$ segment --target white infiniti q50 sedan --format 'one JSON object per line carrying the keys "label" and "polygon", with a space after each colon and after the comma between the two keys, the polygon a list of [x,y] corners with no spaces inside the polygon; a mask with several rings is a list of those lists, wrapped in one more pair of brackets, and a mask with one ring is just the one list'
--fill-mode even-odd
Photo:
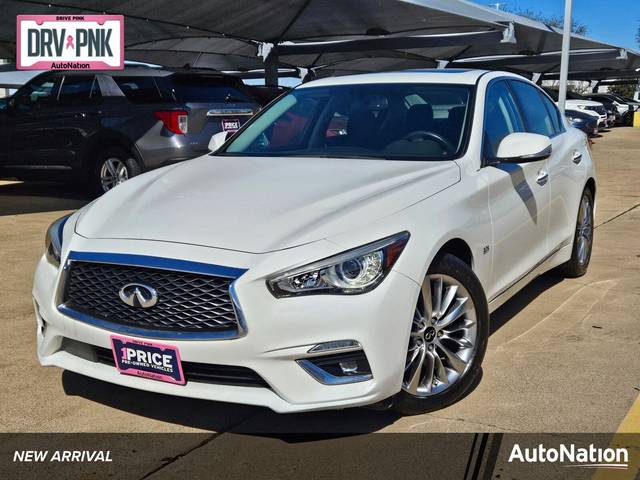
{"label": "white infiniti q50 sedan", "polygon": [[478,378],[489,335],[489,314],[539,274],[556,267],[571,278],[586,273],[592,248],[596,180],[586,136],[566,123],[551,99],[533,83],[511,73],[456,70],[426,70],[332,78],[310,82],[292,90],[251,120],[213,154],[134,177],[72,215],[55,221],[47,232],[46,251],[38,264],[33,292],[37,323],[37,349],[40,362],[117,384],[164,394],[266,406],[280,413],[377,404],[391,407],[406,415],[439,409],[461,398]]}

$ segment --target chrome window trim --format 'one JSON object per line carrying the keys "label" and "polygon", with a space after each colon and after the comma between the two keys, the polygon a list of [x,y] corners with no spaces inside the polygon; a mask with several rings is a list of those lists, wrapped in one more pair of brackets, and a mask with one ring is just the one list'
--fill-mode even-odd
{"label": "chrome window trim", "polygon": [[[71,251],[65,261],[58,283],[55,296],[55,303],[59,312],[73,319],[107,330],[122,334],[148,338],[156,338],[174,340],[229,340],[247,336],[248,330],[244,314],[242,310],[236,290],[235,284],[238,278],[248,270],[225,266],[161,257],[113,253]],[[63,301],[70,267],[74,261],[132,266],[215,276],[233,279],[229,287],[229,291],[237,321],[237,329],[215,332],[181,332],[158,330],[128,326],[96,318],[66,306]]]}
{"label": "chrome window trim", "polygon": [[208,117],[231,116],[252,116],[254,113],[251,108],[220,108],[218,109],[212,109],[208,110],[206,116]]}

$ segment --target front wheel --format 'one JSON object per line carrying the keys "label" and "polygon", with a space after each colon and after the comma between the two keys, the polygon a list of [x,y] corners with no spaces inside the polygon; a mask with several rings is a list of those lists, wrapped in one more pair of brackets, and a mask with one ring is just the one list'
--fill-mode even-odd
{"label": "front wheel", "polygon": [[393,399],[393,409],[404,415],[420,414],[443,408],[461,398],[475,382],[481,370],[481,363],[486,349],[489,332],[489,316],[487,302],[481,284],[469,266],[453,255],[446,254],[435,261],[424,279],[413,317],[401,390]]}

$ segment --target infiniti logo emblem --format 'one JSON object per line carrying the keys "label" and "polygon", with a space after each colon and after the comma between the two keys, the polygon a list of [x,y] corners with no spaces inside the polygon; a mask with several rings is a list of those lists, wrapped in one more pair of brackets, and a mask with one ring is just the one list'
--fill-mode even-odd
{"label": "infiniti logo emblem", "polygon": [[158,296],[157,292],[153,287],[139,283],[131,283],[122,287],[119,292],[120,299],[126,304],[134,307],[147,308],[153,307],[158,302]]}

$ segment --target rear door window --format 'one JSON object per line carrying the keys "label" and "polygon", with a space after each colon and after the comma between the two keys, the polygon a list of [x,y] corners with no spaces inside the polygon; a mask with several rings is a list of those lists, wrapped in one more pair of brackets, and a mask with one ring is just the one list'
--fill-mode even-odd
{"label": "rear door window", "polygon": [[163,101],[160,91],[155,81],[154,77],[148,76],[115,76],[114,79],[119,88],[120,88],[128,100],[129,100],[133,103],[157,103]]}
{"label": "rear door window", "polygon": [[541,92],[538,92],[550,115],[556,134],[561,133],[565,131],[561,118],[561,115],[555,103],[551,101],[548,97]]}
{"label": "rear door window", "polygon": [[520,112],[524,119],[527,132],[553,137],[558,133],[555,126],[559,119],[553,119],[536,87],[520,81],[510,81],[511,86],[517,99],[520,108]]}
{"label": "rear door window", "polygon": [[59,94],[58,100],[59,106],[76,106],[94,104],[99,102],[101,97],[98,83],[94,76],[89,76],[69,75],[64,78]]}

